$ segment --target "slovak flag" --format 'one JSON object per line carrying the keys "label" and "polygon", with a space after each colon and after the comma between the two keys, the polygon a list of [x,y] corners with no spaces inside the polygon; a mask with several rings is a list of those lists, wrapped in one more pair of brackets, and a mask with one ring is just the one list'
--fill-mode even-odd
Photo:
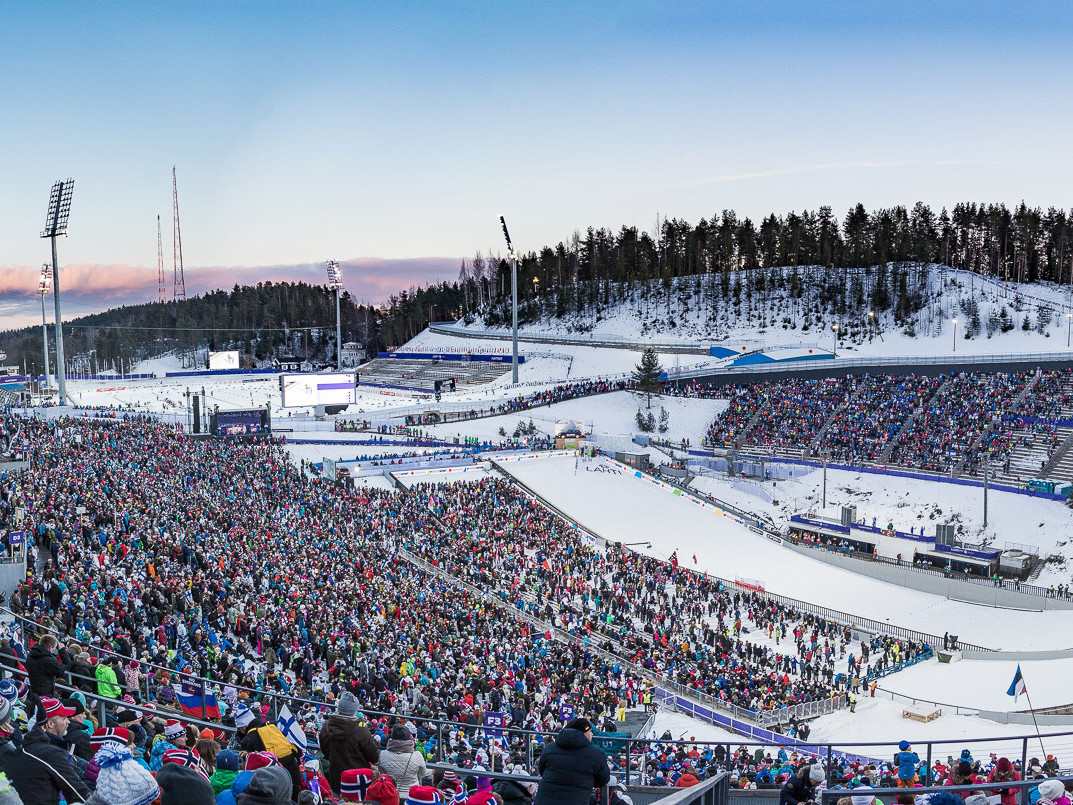
{"label": "slovak flag", "polygon": [[1027,691],[1025,683],[1019,664],[1012,682],[1007,692],[1007,695],[1013,696],[1016,702],[1020,695],[1023,693],[1027,694]]}

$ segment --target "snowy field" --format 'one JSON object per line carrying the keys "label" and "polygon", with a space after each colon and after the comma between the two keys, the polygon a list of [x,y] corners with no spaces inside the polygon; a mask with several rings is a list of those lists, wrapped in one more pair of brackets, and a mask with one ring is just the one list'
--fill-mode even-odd
{"label": "snowy field", "polygon": [[[879,685],[895,693],[915,697],[926,697],[936,702],[1002,712],[1028,709],[1028,702],[1022,695],[1017,702],[1006,693],[1019,663],[1035,708],[1040,709],[1065,705],[1073,701],[1073,693],[1067,683],[1073,676],[1073,658],[1055,660],[1011,662],[1001,661],[963,660],[957,663],[943,664],[935,660],[924,662],[883,679]],[[1073,725],[1073,714],[1068,720]]]}
{"label": "snowy field", "polygon": [[[592,424],[597,435],[615,435],[630,436],[638,432],[635,416],[639,408],[647,412],[645,395],[629,392],[614,393],[576,399],[515,413],[464,422],[425,427],[425,431],[443,439],[452,439],[457,436],[473,436],[494,441],[501,439],[500,428],[509,436],[519,424],[526,425],[531,420],[541,433],[552,435],[555,424],[562,420],[576,420]],[[698,444],[713,420],[729,404],[724,400],[700,400],[652,397],[652,410],[658,421],[661,406],[668,411],[668,429],[666,433],[652,435],[678,442],[685,438],[691,439],[693,444]]]}
{"label": "snowy field", "polygon": [[[823,472],[817,468],[793,467],[795,477],[787,480],[731,480],[725,474],[697,475],[691,486],[707,494],[743,509],[770,517],[776,522],[787,521],[792,514],[815,513],[838,519],[842,505],[856,505],[858,518],[870,523],[875,517],[878,525],[893,523],[896,529],[908,532],[911,528],[934,536],[936,524],[953,523],[960,527],[958,537],[970,543],[986,543],[1002,549],[1007,541],[1027,544],[1040,548],[1041,556],[1069,554],[1069,538],[1073,533],[1073,510],[1059,502],[992,490],[988,494],[988,528],[983,528],[983,488],[864,473],[827,470],[827,509],[822,508]],[[1051,583],[1069,583],[1069,571],[1049,563],[1034,582],[1045,586]]]}
{"label": "snowy field", "polygon": [[687,496],[677,496],[604,458],[583,462],[561,457],[496,462],[589,529],[606,538],[621,542],[650,542],[652,547],[636,546],[637,550],[665,559],[676,550],[681,563],[732,580],[738,577],[759,581],[769,591],[857,615],[939,635],[952,630],[964,641],[996,649],[1045,650],[1073,644],[1073,611],[1050,611],[1031,614],[972,605],[902,588],[843,570],[795,553],[749,531],[711,507],[701,507]]}

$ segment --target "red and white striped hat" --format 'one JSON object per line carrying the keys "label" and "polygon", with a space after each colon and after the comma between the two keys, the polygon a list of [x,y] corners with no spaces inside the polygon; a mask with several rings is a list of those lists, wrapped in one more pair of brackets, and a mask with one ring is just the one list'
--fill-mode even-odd
{"label": "red and white striped hat", "polygon": [[90,739],[92,747],[96,750],[100,748],[105,742],[113,742],[125,746],[130,742],[131,736],[130,731],[125,728],[99,728],[92,733]]}
{"label": "red and white striped hat", "polygon": [[172,749],[164,752],[162,759],[163,764],[173,763],[196,771],[207,780],[209,780],[209,776],[204,765],[196,751],[184,749]]}
{"label": "red and white striped hat", "polygon": [[257,751],[248,753],[245,761],[244,770],[254,770],[268,766],[281,765],[280,761],[274,753],[267,751]]}

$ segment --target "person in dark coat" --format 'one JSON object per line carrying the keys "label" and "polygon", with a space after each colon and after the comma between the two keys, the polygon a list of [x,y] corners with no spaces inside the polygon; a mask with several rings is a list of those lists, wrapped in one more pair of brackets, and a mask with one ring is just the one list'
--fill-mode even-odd
{"label": "person in dark coat", "polygon": [[589,805],[593,788],[606,786],[611,779],[606,754],[591,744],[592,727],[588,719],[578,718],[568,723],[553,740],[546,745],[536,766],[541,777],[534,805]]}
{"label": "person in dark coat", "polygon": [[53,698],[43,696],[41,703],[46,715],[44,722],[35,726],[27,735],[20,750],[6,754],[0,761],[0,765],[23,801],[37,805],[58,805],[61,793],[68,803],[82,803],[89,797],[90,791],[81,778],[70,756],[60,744],[67,729],[72,711]]}
{"label": "person in dark coat", "polygon": [[825,780],[825,775],[822,767],[818,765],[802,766],[796,775],[789,780],[781,789],[779,805],[801,805],[812,801],[814,788]]}
{"label": "person in dark coat", "polygon": [[350,769],[375,768],[379,760],[379,750],[369,730],[357,722],[357,699],[349,692],[344,692],[339,699],[336,714],[327,717],[319,735],[319,745],[329,763],[328,778],[333,791],[336,795],[340,795],[340,779],[342,772]]}
{"label": "person in dark coat", "polygon": [[85,717],[86,711],[84,705],[76,699],[64,700],[64,706],[74,711],[65,735],[64,739],[72,754],[88,762],[93,759],[95,751],[91,744],[92,726],[86,723]]}
{"label": "person in dark coat", "polygon": [[59,646],[57,638],[53,635],[47,634],[31,648],[26,661],[30,691],[40,697],[55,697],[55,685],[57,679],[66,679],[66,674],[72,665],[72,661],[65,647]]}
{"label": "person in dark coat", "polygon": [[498,796],[504,805],[530,805],[533,801],[526,784],[520,780],[503,779],[493,782],[492,792]]}

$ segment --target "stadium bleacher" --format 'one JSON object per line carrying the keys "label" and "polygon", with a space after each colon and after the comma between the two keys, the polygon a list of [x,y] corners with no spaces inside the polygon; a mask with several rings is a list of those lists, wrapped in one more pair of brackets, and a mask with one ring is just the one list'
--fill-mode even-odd
{"label": "stadium bleacher", "polygon": [[1073,372],[1065,370],[1015,372],[971,372],[926,376],[862,375],[842,378],[794,379],[724,387],[711,392],[730,399],[730,405],[709,428],[705,444],[736,449],[740,453],[815,458],[824,456],[836,462],[901,466],[935,473],[981,477],[989,461],[993,480],[1021,486],[1033,478],[1073,479],[1073,453],[1069,443],[1073,433]]}

